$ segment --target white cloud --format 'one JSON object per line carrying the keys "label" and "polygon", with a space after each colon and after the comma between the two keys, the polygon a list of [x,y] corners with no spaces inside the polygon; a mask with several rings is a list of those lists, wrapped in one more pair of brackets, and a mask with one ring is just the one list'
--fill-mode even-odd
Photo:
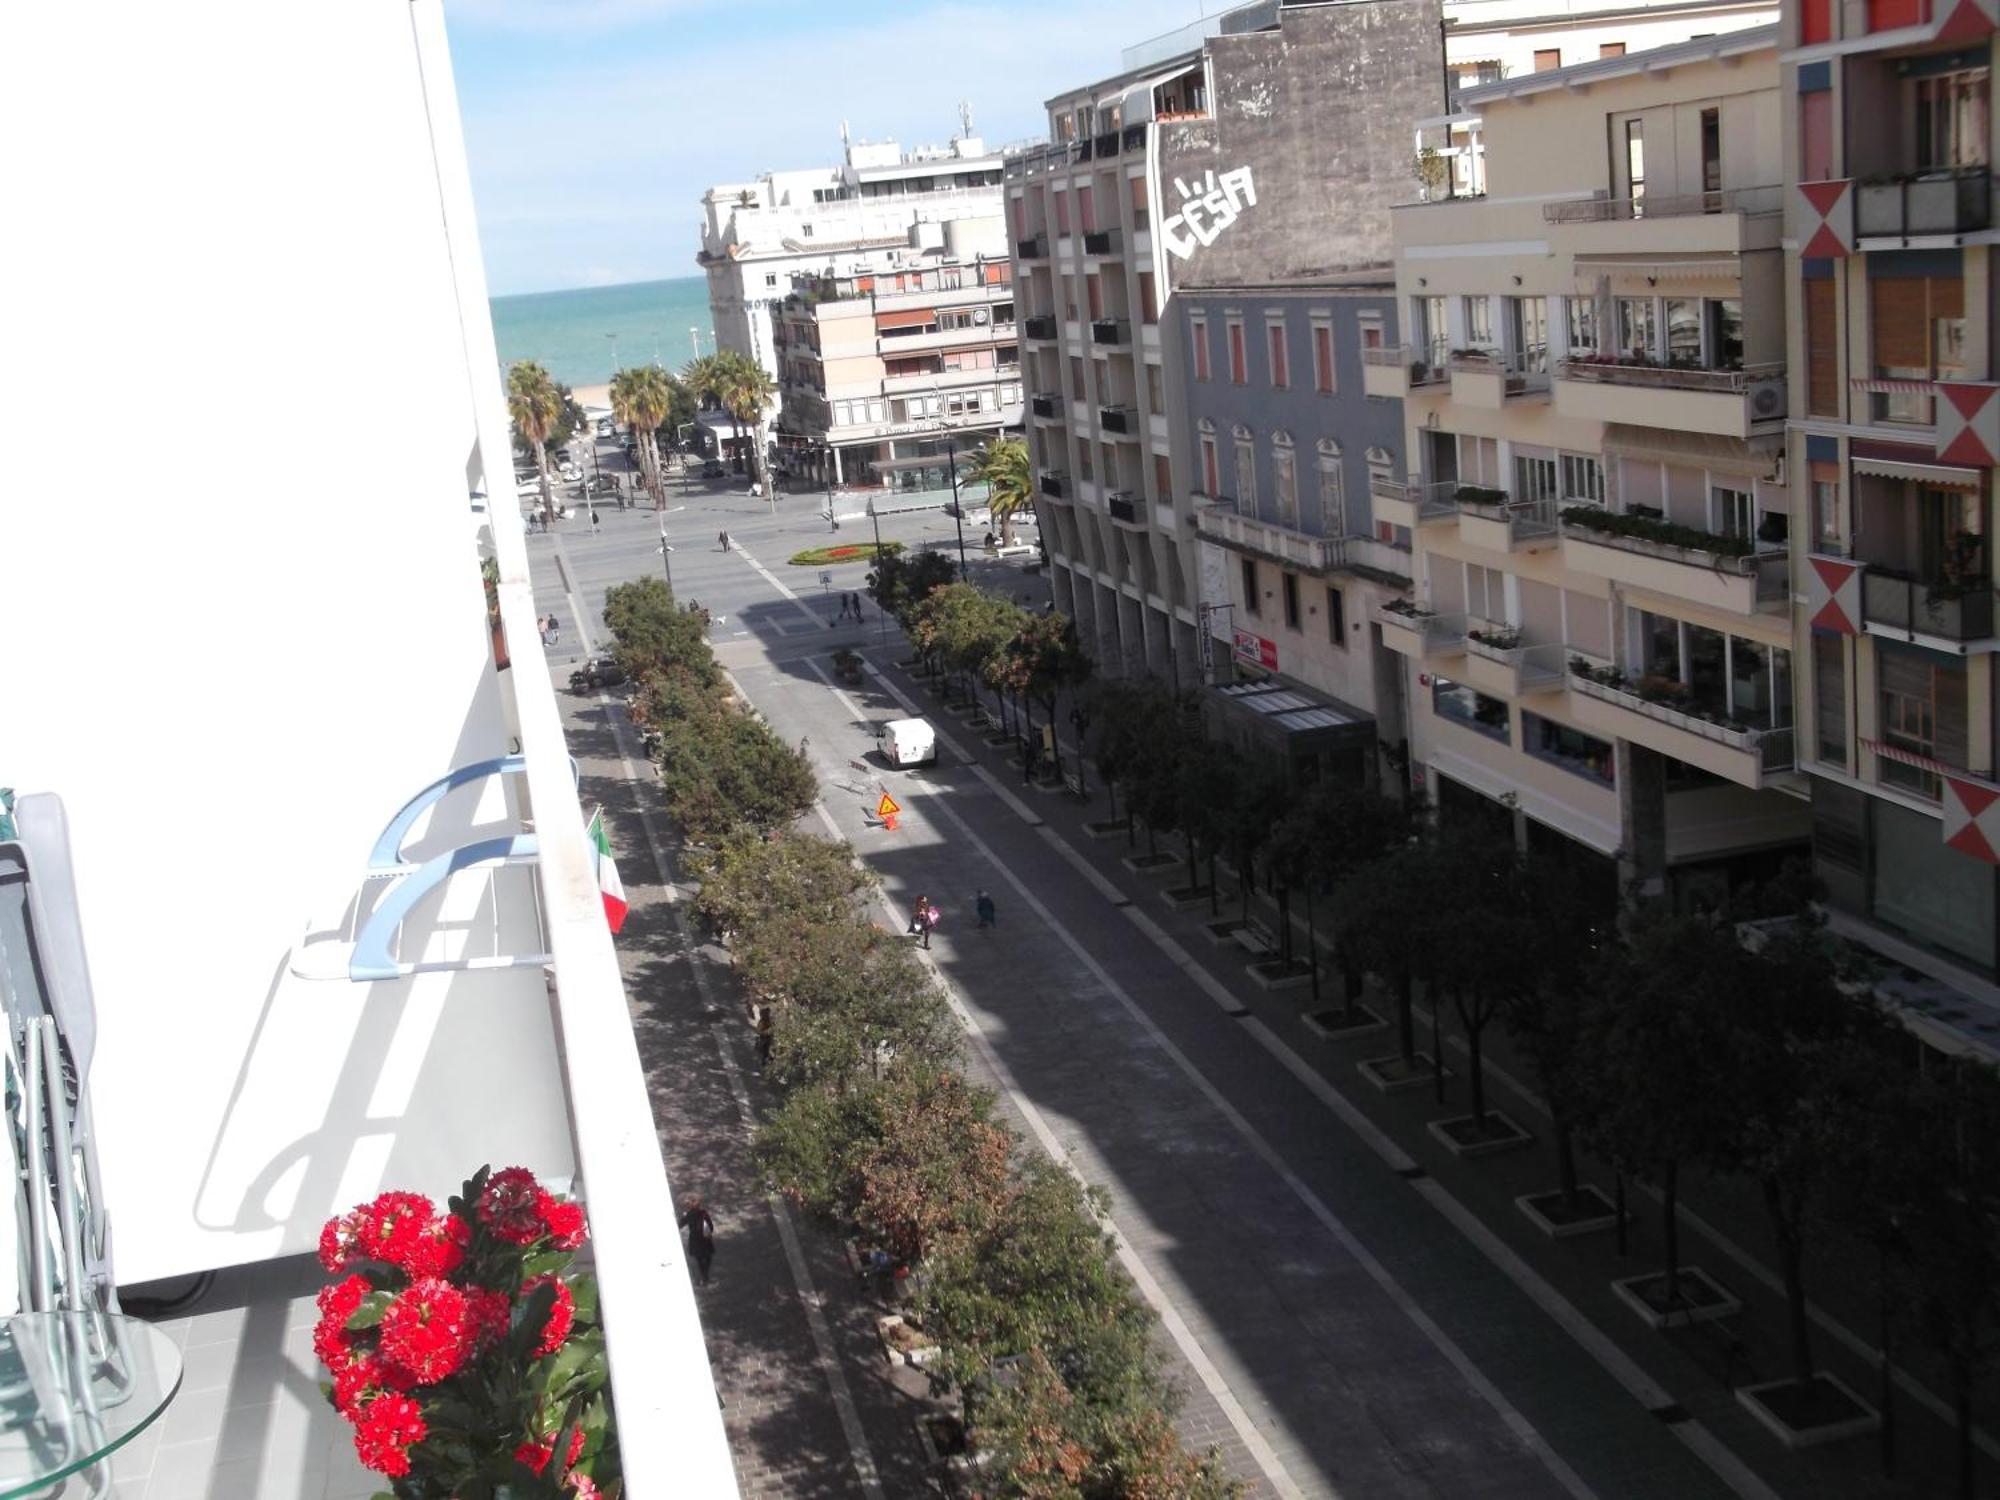
{"label": "white cloud", "polygon": [[[977,129],[990,145],[1043,134],[1046,96],[1119,70],[1119,49],[1175,23],[1155,0],[1110,0],[1084,5],[1047,0],[1007,6],[959,0],[833,26],[816,10],[812,21],[758,36],[734,28],[724,40],[682,45],[695,28],[633,38],[629,50],[549,48],[526,87],[490,88],[471,70],[462,71],[460,90],[491,280],[501,290],[575,285],[590,267],[634,267],[635,278],[692,274],[700,194],[709,184],[839,159],[839,124],[848,121],[856,138],[898,138],[905,146],[946,140],[957,128],[957,101],[971,99]],[[675,9],[689,0],[576,0],[573,6],[533,0],[466,0],[474,13]]]}

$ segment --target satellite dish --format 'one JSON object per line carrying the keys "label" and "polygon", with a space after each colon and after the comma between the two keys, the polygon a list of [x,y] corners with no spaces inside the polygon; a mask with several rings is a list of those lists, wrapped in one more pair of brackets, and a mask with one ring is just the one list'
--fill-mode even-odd
{"label": "satellite dish", "polygon": [[989,315],[986,309],[976,309],[973,315],[974,324],[983,325],[989,321]]}

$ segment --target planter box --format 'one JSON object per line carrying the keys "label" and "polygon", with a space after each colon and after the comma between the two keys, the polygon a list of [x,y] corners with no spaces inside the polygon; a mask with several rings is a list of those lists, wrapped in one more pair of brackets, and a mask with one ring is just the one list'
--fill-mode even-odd
{"label": "planter box", "polygon": [[1157,874],[1180,867],[1183,862],[1179,856],[1162,851],[1157,853],[1141,853],[1124,855],[1121,862],[1124,866],[1138,873]]}
{"label": "planter box", "polygon": [[1211,942],[1219,946],[1227,946],[1233,943],[1235,933],[1244,929],[1249,924],[1241,918],[1219,918],[1203,924],[1204,931]]}
{"label": "planter box", "polygon": [[1499,1154],[1531,1145],[1534,1138],[1526,1129],[1498,1110],[1489,1110],[1483,1131],[1472,1114],[1427,1122],[1426,1130],[1456,1156],[1469,1159]]}
{"label": "planter box", "polygon": [[1311,968],[1306,962],[1296,959],[1285,960],[1274,956],[1253,961],[1246,966],[1246,970],[1253,982],[1269,992],[1304,987],[1311,983]]}
{"label": "planter box", "polygon": [[1725,1319],[1736,1315],[1742,1308],[1741,1301],[1697,1267],[1685,1266],[1678,1273],[1680,1304],[1670,1308],[1661,1301],[1665,1278],[1663,1271],[1613,1281],[1613,1292],[1654,1329],[1684,1326],[1690,1323]]}
{"label": "planter box", "polygon": [[1086,832],[1092,839],[1107,839],[1122,836],[1127,832],[1127,825],[1123,819],[1089,820],[1084,826]]}
{"label": "planter box", "polygon": [[1811,1404],[1807,1406],[1807,1394],[1792,1380],[1773,1381],[1739,1388],[1736,1393],[1738,1402],[1790,1449],[1797,1450],[1874,1432],[1881,1427],[1880,1413],[1834,1375],[1823,1371],[1815,1372],[1810,1390]]}
{"label": "planter box", "polygon": [[[1367,1059],[1357,1064],[1358,1070],[1369,1083],[1387,1094],[1431,1086],[1434,1078],[1432,1055],[1419,1049],[1415,1054],[1415,1068],[1406,1070],[1400,1054]],[[1448,1066],[1443,1071],[1447,1080],[1455,1075]]]}
{"label": "planter box", "polygon": [[928,1463],[937,1466],[964,1459],[968,1451],[963,1422],[954,1414],[933,1412],[914,1418],[914,1424]]}
{"label": "planter box", "polygon": [[1177,910],[1184,910],[1209,903],[1211,896],[1211,888],[1207,886],[1173,886],[1160,892],[1161,898],[1171,907]]}
{"label": "planter box", "polygon": [[[1616,1204],[1594,1185],[1584,1185],[1579,1191],[1575,1210],[1565,1210],[1561,1190],[1520,1196],[1514,1200],[1521,1212],[1542,1232],[1556,1239],[1572,1238],[1616,1227]],[[1634,1218],[1628,1211],[1628,1224]]]}
{"label": "planter box", "polygon": [[[927,1340],[900,1315],[890,1314],[877,1319],[877,1330],[890,1364],[922,1369],[937,1356],[939,1346]],[[899,1344],[897,1330],[907,1330],[906,1338],[914,1334],[915,1341],[906,1347]]]}
{"label": "planter box", "polygon": [[1307,1030],[1326,1041],[1337,1041],[1351,1037],[1371,1034],[1387,1029],[1388,1022],[1368,1007],[1359,1005],[1354,1008],[1352,1021],[1346,1019],[1345,1013],[1338,1007],[1326,1008],[1306,1013],[1300,1019]]}
{"label": "planter box", "polygon": [[1016,744],[1016,736],[1003,732],[996,732],[984,736],[984,742],[988,747],[996,749],[1009,748]]}

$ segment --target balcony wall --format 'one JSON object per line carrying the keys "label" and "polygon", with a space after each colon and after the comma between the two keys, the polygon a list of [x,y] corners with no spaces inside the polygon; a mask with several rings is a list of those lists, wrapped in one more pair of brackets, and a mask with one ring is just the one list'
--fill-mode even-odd
{"label": "balcony wall", "polygon": [[1902,639],[1924,638],[1958,647],[1994,638],[1994,592],[1990,586],[1953,596],[1924,582],[1885,570],[1870,568],[1863,577],[1863,622],[1869,632]]}
{"label": "balcony wall", "polygon": [[1702,433],[1744,439],[1759,425],[1781,423],[1787,412],[1784,367],[1761,366],[1739,371],[1680,370],[1647,366],[1565,361],[1558,365],[1555,392],[1557,414],[1564,417]]}
{"label": "balcony wall", "polygon": [[1564,566],[1670,599],[1680,599],[1713,609],[1746,616],[1783,608],[1789,559],[1782,551],[1740,558],[1631,537],[1616,536],[1565,523],[1560,530]]}
{"label": "balcony wall", "polygon": [[1637,202],[1628,198],[1591,198],[1543,204],[1548,236],[1559,251],[1577,255],[1680,256],[1725,255],[1777,248],[1782,237],[1784,190],[1776,185],[1707,193],[1651,195]]}
{"label": "balcony wall", "polygon": [[1577,726],[1607,739],[1624,739],[1678,759],[1752,790],[1770,784],[1771,778],[1794,768],[1794,730],[1733,730],[1646,700],[1637,695],[1573,676],[1569,680],[1568,714]]}
{"label": "balcony wall", "polygon": [[1899,238],[1922,235],[1964,233],[1987,229],[1992,221],[1992,180],[1984,167],[1957,173],[1908,174],[1889,181],[1864,181],[1855,183],[1855,234],[1862,238]]}

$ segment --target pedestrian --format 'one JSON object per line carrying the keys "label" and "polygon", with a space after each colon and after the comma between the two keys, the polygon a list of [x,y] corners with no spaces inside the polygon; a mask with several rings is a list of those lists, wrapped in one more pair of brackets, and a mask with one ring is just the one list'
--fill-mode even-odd
{"label": "pedestrian", "polygon": [[925,950],[929,950],[931,934],[941,918],[941,912],[937,906],[926,902],[920,921],[922,937],[922,945]]}
{"label": "pedestrian", "polygon": [[768,1066],[774,1041],[775,1027],[773,1007],[768,1004],[759,1007],[755,1028],[757,1061],[760,1072]]}
{"label": "pedestrian", "polygon": [[720,549],[726,553],[730,551],[730,539],[726,529],[719,532],[719,537]]}
{"label": "pedestrian", "polygon": [[550,626],[546,617],[538,617],[537,622],[539,636],[542,644],[546,647],[550,644]]}
{"label": "pedestrian", "polygon": [[[925,933],[925,919],[929,906],[928,896],[920,892],[914,901],[908,932],[911,936]],[[926,946],[928,946],[926,934]]]}
{"label": "pedestrian", "polygon": [[597,512],[593,506],[591,509],[591,513],[593,528],[601,527],[601,515]]}
{"label": "pedestrian", "polygon": [[982,889],[977,892],[975,906],[979,928],[984,929],[997,927],[997,914],[995,905],[989,893]]}
{"label": "pedestrian", "polygon": [[547,644],[552,647],[559,643],[560,627],[557,617],[553,611],[548,618],[548,633]]}
{"label": "pedestrian", "polygon": [[678,1222],[680,1227],[687,1231],[687,1248],[699,1273],[701,1284],[708,1285],[714,1250],[715,1227],[713,1219],[699,1197],[695,1196],[688,1199]]}

